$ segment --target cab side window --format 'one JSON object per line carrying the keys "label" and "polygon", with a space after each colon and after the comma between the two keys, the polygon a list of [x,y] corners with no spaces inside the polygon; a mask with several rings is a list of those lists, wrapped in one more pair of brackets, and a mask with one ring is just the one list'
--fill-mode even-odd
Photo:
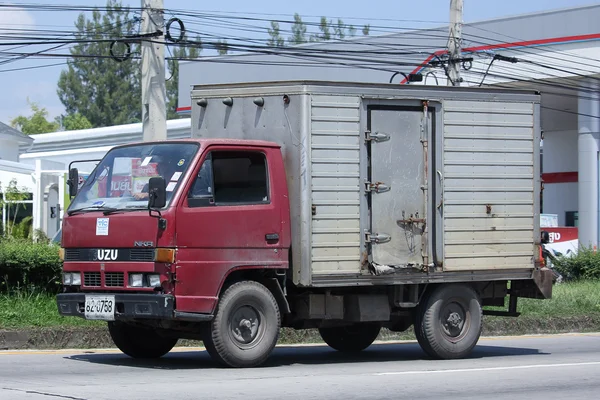
{"label": "cab side window", "polygon": [[[189,199],[208,200],[208,204],[212,201],[213,197],[212,189],[213,185],[212,160],[210,153],[203,163],[196,178],[189,195]],[[195,202],[198,203],[207,203],[206,202]]]}
{"label": "cab side window", "polygon": [[205,161],[202,166],[190,193],[188,202],[191,207],[195,207],[215,205],[238,205],[265,204],[270,202],[269,192],[267,162],[264,154],[259,152],[242,152],[214,151]]}

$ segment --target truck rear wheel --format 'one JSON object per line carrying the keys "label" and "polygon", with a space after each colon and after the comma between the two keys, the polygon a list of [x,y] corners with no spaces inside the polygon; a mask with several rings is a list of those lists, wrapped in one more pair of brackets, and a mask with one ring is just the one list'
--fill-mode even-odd
{"label": "truck rear wheel", "polygon": [[362,351],[371,345],[375,340],[379,334],[382,326],[378,323],[359,323],[348,326],[336,327],[319,328],[319,332],[324,342],[332,348],[341,352],[353,353]]}
{"label": "truck rear wheel", "polygon": [[252,281],[242,281],[232,285],[224,292],[219,302],[215,316],[211,324],[209,333],[205,336],[204,343],[210,356],[223,364],[233,367],[253,367],[264,363],[270,355],[278,340],[280,328],[280,311],[277,303],[271,292],[260,283]]}
{"label": "truck rear wheel", "polygon": [[108,329],[111,337],[115,345],[125,354],[131,357],[144,359],[157,358],[161,357],[168,353],[176,344],[179,339],[161,336],[154,329],[140,327],[120,322],[108,322]]}
{"label": "truck rear wheel", "polygon": [[479,297],[473,288],[467,285],[451,284],[437,287],[418,307],[414,326],[417,339],[422,349],[430,356],[437,359],[454,359],[466,357],[478,342],[482,327],[482,309]]}

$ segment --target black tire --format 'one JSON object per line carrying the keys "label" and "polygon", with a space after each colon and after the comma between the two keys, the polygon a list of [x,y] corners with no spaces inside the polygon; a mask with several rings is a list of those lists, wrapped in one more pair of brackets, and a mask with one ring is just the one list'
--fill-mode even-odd
{"label": "black tire", "polygon": [[205,336],[204,343],[208,353],[214,359],[230,367],[254,367],[263,364],[270,355],[278,340],[280,329],[280,311],[277,303],[271,292],[262,284],[252,281],[242,281],[232,285],[224,292],[218,304],[216,313],[210,327],[210,333]]}
{"label": "black tire", "polygon": [[324,342],[332,348],[338,351],[348,353],[354,353],[359,352],[369,347],[377,338],[382,326],[378,323],[358,323],[350,326],[335,327],[319,328],[319,332]]}
{"label": "black tire", "polygon": [[475,290],[467,285],[451,284],[437,287],[428,295],[418,307],[415,319],[415,334],[422,349],[431,357],[437,359],[457,359],[466,357],[472,350],[477,343],[481,334],[482,326],[482,313],[481,302]]}
{"label": "black tire", "polygon": [[160,358],[169,352],[176,344],[177,338],[166,337],[159,335],[154,329],[140,327],[120,322],[108,322],[108,329],[111,337],[115,345],[125,354],[133,358],[147,359]]}

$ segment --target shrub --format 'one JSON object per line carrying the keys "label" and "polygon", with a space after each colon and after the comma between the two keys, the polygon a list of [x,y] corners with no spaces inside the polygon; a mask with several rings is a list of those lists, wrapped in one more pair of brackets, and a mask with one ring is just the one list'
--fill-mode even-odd
{"label": "shrub", "polygon": [[566,279],[576,280],[581,279],[600,279],[600,254],[590,248],[580,248],[576,255],[569,257],[559,257],[554,264],[555,264],[555,269],[561,273]]}
{"label": "shrub", "polygon": [[62,263],[59,257],[59,247],[48,243],[19,239],[5,239],[0,241],[0,291],[6,291],[17,290],[23,288],[56,292],[60,286],[60,276],[62,268]]}

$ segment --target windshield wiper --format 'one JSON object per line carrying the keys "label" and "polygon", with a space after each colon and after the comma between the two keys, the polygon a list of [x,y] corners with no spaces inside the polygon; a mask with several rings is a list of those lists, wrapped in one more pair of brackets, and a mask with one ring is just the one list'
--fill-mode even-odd
{"label": "windshield wiper", "polygon": [[106,215],[112,214],[118,212],[123,212],[138,211],[148,208],[145,206],[139,206],[137,207],[115,208],[112,208],[104,210],[103,209],[103,214]]}
{"label": "windshield wiper", "polygon": [[100,211],[108,211],[117,210],[116,208],[100,206],[101,205],[95,205],[97,206],[92,205],[92,206],[83,207],[78,209],[68,211],[68,215],[73,215],[77,213],[81,213],[87,211],[95,210]]}

